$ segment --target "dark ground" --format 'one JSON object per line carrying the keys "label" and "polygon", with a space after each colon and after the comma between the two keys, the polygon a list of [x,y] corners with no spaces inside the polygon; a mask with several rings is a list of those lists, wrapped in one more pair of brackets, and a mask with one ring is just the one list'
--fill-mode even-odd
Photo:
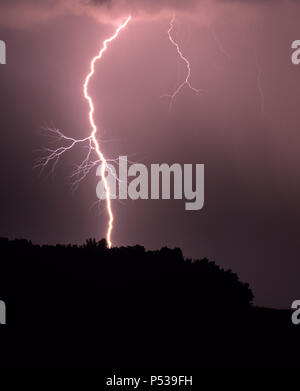
{"label": "dark ground", "polygon": [[225,271],[206,259],[194,261],[184,259],[179,249],[172,250],[165,248],[155,252],[147,251],[141,246],[106,249],[104,241],[97,243],[91,240],[82,246],[35,246],[26,240],[11,241],[0,238],[0,299],[5,301],[7,309],[7,325],[0,325],[0,367],[6,369],[95,369],[104,371],[121,370],[177,370],[198,371],[206,369],[299,369],[300,327],[292,324],[290,311],[257,308],[252,306],[253,296],[249,286],[240,282],[235,274],[230,271]]}

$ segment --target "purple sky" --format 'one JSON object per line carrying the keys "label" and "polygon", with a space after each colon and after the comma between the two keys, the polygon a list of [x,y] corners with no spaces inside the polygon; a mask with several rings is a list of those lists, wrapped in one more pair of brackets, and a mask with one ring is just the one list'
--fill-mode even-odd
{"label": "purple sky", "polygon": [[[113,202],[116,222],[113,237],[115,245],[141,244],[148,248],[158,248],[164,245],[181,247],[185,255],[191,257],[207,257],[224,267],[234,269],[242,280],[250,283],[259,305],[289,307],[292,301],[300,298],[298,278],[300,274],[299,253],[300,148],[298,99],[300,95],[300,68],[291,63],[291,42],[300,38],[299,24],[300,8],[295,1],[256,1],[254,6],[247,6],[251,1],[209,1],[197,10],[196,1],[191,1],[191,10],[180,10],[182,2],[162,1],[160,9],[152,9],[150,1],[114,1],[112,6],[82,8],[80,1],[66,1],[63,8],[60,1],[45,1],[39,9],[33,1],[3,1],[0,7],[0,38],[7,43],[7,65],[0,65],[1,173],[0,236],[24,237],[38,243],[75,242],[80,243],[89,237],[105,237],[106,216],[104,207],[95,207],[97,178],[94,171],[73,194],[68,177],[82,156],[80,147],[69,153],[61,160],[53,176],[33,169],[35,159],[41,156],[41,148],[49,146],[50,141],[40,129],[46,125],[59,128],[68,136],[83,137],[89,133],[88,108],[82,96],[82,84],[89,68],[89,63],[105,39],[114,31],[114,25],[105,22],[126,16],[130,10],[135,17],[98,64],[90,89],[96,106],[96,121],[101,130],[102,147],[108,159],[126,155],[132,160],[148,165],[152,163],[205,163],[205,208],[198,212],[184,211],[184,201],[139,201]],[[167,100],[159,97],[171,92],[184,75],[185,68],[167,38],[168,23],[174,11],[170,5],[175,4],[177,18],[175,35],[192,66],[192,85],[207,92],[198,96],[185,88],[169,113]]]}

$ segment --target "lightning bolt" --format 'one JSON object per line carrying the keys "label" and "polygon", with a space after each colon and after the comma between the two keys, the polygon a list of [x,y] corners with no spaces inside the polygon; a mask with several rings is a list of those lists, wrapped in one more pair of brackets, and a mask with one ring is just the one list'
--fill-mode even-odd
{"label": "lightning bolt", "polygon": [[[112,246],[111,236],[113,228],[114,217],[110,197],[111,194],[108,182],[105,175],[106,169],[108,169],[108,161],[101,150],[97,137],[98,130],[94,118],[95,107],[92,98],[89,94],[88,90],[89,84],[95,72],[95,63],[102,58],[103,54],[107,51],[108,45],[110,43],[118,37],[120,32],[125,28],[132,18],[131,16],[128,16],[124,23],[121,24],[116,30],[114,34],[103,42],[103,45],[98,54],[91,60],[89,72],[85,79],[83,86],[83,94],[89,105],[89,120],[91,128],[91,132],[89,136],[81,139],[75,139],[67,136],[57,129],[46,128],[45,130],[58,139],[58,141],[63,141],[67,143],[67,146],[62,146],[56,149],[46,149],[48,155],[40,160],[35,167],[40,167],[45,168],[49,163],[53,162],[52,171],[54,169],[59,159],[63,154],[79,144],[87,144],[88,151],[86,156],[71,176],[72,178],[77,176],[77,180],[73,184],[76,186],[83,180],[93,167],[94,167],[101,162],[101,178],[103,182],[105,191],[106,206],[108,217],[108,226],[106,234],[106,239],[108,247],[111,248]],[[97,156],[97,160],[92,161],[91,156],[94,151]]]}
{"label": "lightning bolt", "polygon": [[181,60],[185,63],[187,71],[185,79],[181,82],[172,94],[165,95],[163,95],[168,97],[171,99],[169,108],[171,109],[173,103],[177,96],[183,88],[185,86],[186,86],[196,93],[204,92],[203,90],[195,88],[190,82],[191,70],[190,61],[186,58],[181,50],[179,45],[175,40],[172,34],[173,31],[175,27],[175,16],[173,16],[169,24],[169,28],[167,32],[169,40],[174,47],[175,47],[178,54]]}
{"label": "lightning bolt", "polygon": [[107,162],[100,148],[99,142],[96,137],[97,131],[97,127],[94,118],[94,110],[95,112],[93,101],[88,93],[88,89],[89,83],[95,71],[95,63],[102,58],[103,53],[107,50],[107,45],[115,39],[117,38],[121,30],[125,28],[131,19],[131,16],[128,16],[124,23],[120,25],[112,36],[104,41],[103,46],[99,52],[97,56],[92,59],[90,67],[90,71],[85,80],[83,88],[84,97],[88,102],[90,110],[89,113],[89,119],[92,130],[90,137],[92,141],[97,155],[102,164],[101,167],[101,178],[103,182],[105,190],[107,212],[109,217],[108,228],[106,235],[106,238],[109,249],[112,247],[111,236],[113,225],[114,218],[111,205],[110,194],[110,190],[108,182],[105,176],[105,172],[107,167]]}

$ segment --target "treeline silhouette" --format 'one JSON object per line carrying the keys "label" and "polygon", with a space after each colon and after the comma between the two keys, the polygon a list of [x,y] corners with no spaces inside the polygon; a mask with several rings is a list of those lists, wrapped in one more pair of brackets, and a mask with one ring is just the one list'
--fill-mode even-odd
{"label": "treeline silhouette", "polygon": [[294,365],[293,342],[296,331],[291,325],[289,312],[252,308],[253,294],[247,283],[242,283],[231,270],[224,270],[206,258],[198,260],[185,259],[179,248],[171,249],[164,247],[157,251],[147,251],[141,246],[124,247],[108,249],[105,240],[97,241],[89,238],[84,245],[35,245],[26,240],[10,240],[2,238],[0,242],[0,299],[5,301],[7,306],[7,326],[1,326],[0,334],[2,351],[0,362],[2,367],[32,368],[125,369],[176,368],[181,369],[275,367]]}

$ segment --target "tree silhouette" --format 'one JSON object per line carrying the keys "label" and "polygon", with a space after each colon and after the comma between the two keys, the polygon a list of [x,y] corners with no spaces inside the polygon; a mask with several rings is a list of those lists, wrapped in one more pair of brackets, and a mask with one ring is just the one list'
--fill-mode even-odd
{"label": "tree silhouette", "polygon": [[[291,334],[293,343],[276,343],[276,354],[272,353],[274,339],[283,334],[281,329],[274,327],[274,319],[282,328],[287,315],[283,312],[260,311],[252,307],[253,294],[248,284],[239,281],[238,276],[230,270],[225,270],[206,258],[195,260],[185,259],[180,248],[171,249],[164,247],[156,251],[148,251],[140,245],[108,249],[105,239],[98,241],[89,238],[83,245],[35,245],[26,240],[10,240],[0,237],[0,297],[7,305],[7,334],[4,340],[0,339],[1,349],[6,352],[0,359],[0,366],[41,367],[100,368],[149,368],[154,363],[161,367],[182,368],[252,365],[254,361],[263,365],[277,364],[279,351],[285,357],[289,357],[289,366],[293,363],[293,352],[285,350],[294,343],[296,336]],[[257,350],[264,348],[264,354],[258,355]],[[7,355],[12,359],[10,364]]]}

